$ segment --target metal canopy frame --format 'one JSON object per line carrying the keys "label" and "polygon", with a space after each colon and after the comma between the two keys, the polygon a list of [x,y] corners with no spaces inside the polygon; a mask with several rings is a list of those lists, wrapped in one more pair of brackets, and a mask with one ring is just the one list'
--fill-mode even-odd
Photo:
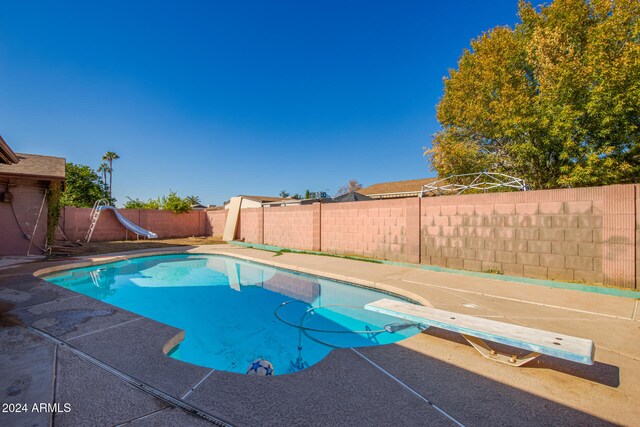
{"label": "metal canopy frame", "polygon": [[[460,194],[469,190],[478,190],[484,192],[498,188],[510,188],[522,191],[527,191],[525,180],[515,177],[500,173],[488,172],[475,173],[454,175],[423,185],[420,193],[420,197],[429,196],[435,196],[447,194]],[[461,180],[470,182],[466,184],[459,183]]]}

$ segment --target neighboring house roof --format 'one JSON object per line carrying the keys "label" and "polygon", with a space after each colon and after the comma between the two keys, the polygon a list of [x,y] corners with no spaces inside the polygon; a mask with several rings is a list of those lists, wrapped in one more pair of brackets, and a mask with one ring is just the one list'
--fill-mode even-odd
{"label": "neighboring house roof", "polygon": [[262,205],[268,207],[287,206],[306,205],[321,202],[331,202],[331,199],[318,199],[316,198],[304,199],[284,198],[286,199],[281,199],[271,202],[264,202]]}
{"label": "neighboring house roof", "polygon": [[298,199],[288,198],[279,198],[279,199],[272,201],[266,201],[262,202],[263,206],[279,206],[296,205],[300,205],[302,201],[302,200]]}
{"label": "neighboring house roof", "polygon": [[19,160],[16,155],[0,135],[0,164],[15,164],[19,162]]}
{"label": "neighboring house roof", "polygon": [[[266,196],[244,195],[239,195],[235,197],[241,197],[248,200],[254,201],[258,203],[268,203],[276,201],[288,200],[292,198],[288,198],[284,199],[281,197]],[[227,206],[230,202],[230,200],[228,200],[223,203],[223,206]]]}
{"label": "neighboring house roof", "polygon": [[29,154],[15,153],[19,162],[14,164],[0,164],[0,176],[21,177],[52,181],[65,181],[65,168],[66,162],[64,158]]}
{"label": "neighboring house roof", "polygon": [[360,193],[366,195],[372,198],[385,198],[406,197],[410,197],[419,195],[423,185],[437,180],[437,178],[425,178],[401,181],[385,182],[372,185],[357,191]]}
{"label": "neighboring house roof", "polygon": [[255,201],[264,203],[265,202],[270,202],[278,200],[283,200],[283,198],[281,197],[264,196],[244,195],[239,195],[239,197],[243,197],[243,198]]}
{"label": "neighboring house roof", "polygon": [[359,193],[360,192],[351,191],[351,192],[334,197],[333,200],[335,202],[342,202],[359,201],[372,200],[372,198],[363,194]]}
{"label": "neighboring house roof", "polygon": [[286,206],[307,205],[317,203],[329,203],[333,202],[333,199],[327,196],[326,192],[310,192],[312,197],[308,198],[301,198],[299,199],[291,197],[283,198],[279,198],[273,201],[268,201],[262,202],[263,206]]}

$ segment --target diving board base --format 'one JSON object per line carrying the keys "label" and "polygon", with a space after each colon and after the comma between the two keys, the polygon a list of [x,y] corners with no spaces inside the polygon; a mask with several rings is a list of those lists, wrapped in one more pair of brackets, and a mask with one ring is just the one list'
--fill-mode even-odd
{"label": "diving board base", "polygon": [[470,344],[484,357],[497,362],[507,364],[511,366],[519,367],[535,359],[540,356],[540,353],[532,352],[523,357],[519,357],[514,354],[503,353],[493,349],[483,340],[479,338],[465,334],[461,334],[465,339]]}

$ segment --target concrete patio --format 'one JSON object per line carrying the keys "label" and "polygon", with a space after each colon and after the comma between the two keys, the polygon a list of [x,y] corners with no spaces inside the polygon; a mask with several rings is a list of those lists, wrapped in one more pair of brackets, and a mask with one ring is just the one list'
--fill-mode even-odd
{"label": "concrete patio", "polygon": [[[208,425],[212,423],[238,425],[608,425],[637,425],[640,414],[640,317],[637,299],[583,292],[492,279],[312,255],[286,253],[276,257],[273,253],[235,246],[221,245],[188,249],[198,253],[221,253],[397,292],[439,308],[592,339],[596,346],[596,363],[589,367],[543,356],[519,369],[484,359],[458,335],[432,329],[394,345],[335,350],[320,363],[295,374],[264,378],[218,371],[185,363],[165,356],[166,344],[180,335],[179,330],[48,283],[32,274],[73,262],[78,265],[104,262],[110,257],[79,258],[62,262],[42,261],[0,269],[0,391],[3,403],[28,404],[27,413],[0,413],[0,425],[16,426],[145,425]],[[33,403],[59,403],[61,412],[31,412]],[[70,403],[70,411],[64,412],[63,404]]]}

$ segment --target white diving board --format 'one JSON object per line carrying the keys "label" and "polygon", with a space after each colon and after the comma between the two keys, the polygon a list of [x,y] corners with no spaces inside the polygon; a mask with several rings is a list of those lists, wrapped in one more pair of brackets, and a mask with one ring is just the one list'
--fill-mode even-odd
{"label": "white diving board", "polygon": [[[570,336],[542,330],[441,310],[388,299],[381,299],[365,306],[365,309],[396,317],[428,327],[432,326],[438,328],[460,333],[470,344],[484,356],[490,359],[515,366],[520,366],[543,354],[583,364],[592,365],[594,360],[595,348],[592,340]],[[504,354],[492,349],[484,340],[498,343],[530,351],[529,355],[519,358],[515,355]]]}
{"label": "white diving board", "polygon": [[230,200],[223,236],[223,241],[231,241],[235,239],[236,232],[243,198],[240,196],[232,197]]}

